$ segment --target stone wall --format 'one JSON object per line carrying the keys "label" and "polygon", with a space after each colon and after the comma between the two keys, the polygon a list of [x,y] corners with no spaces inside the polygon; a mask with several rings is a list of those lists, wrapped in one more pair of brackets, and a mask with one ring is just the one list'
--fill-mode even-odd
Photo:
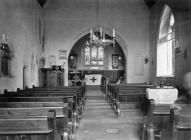
{"label": "stone wall", "polygon": [[1,40],[4,33],[7,39],[10,46],[13,46],[14,50],[14,56],[10,62],[10,76],[0,76],[0,93],[5,89],[11,90],[15,90],[18,88],[23,88],[23,68],[25,65],[26,71],[26,80],[25,85],[29,87],[33,85],[38,85],[38,74],[39,60],[41,53],[41,46],[39,38],[39,20],[42,20],[41,9],[39,5],[36,0],[0,0],[1,4],[0,5],[0,38]]}

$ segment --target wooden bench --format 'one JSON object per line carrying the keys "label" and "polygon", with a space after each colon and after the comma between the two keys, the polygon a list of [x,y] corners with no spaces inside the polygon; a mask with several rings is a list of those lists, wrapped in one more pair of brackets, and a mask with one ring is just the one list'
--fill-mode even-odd
{"label": "wooden bench", "polygon": [[189,104],[183,104],[185,105],[180,105],[180,109],[171,109],[170,116],[169,125],[167,129],[162,132],[162,136],[161,137],[162,140],[190,140],[191,136],[191,105]]}
{"label": "wooden bench", "polygon": [[52,110],[53,111],[56,113],[56,128],[58,131],[60,135],[67,135],[69,137],[72,133],[68,128],[68,120],[66,115],[64,114],[63,113],[63,108],[61,107],[38,107],[33,108],[29,107],[25,108],[24,107],[20,108],[0,108],[0,118],[3,119],[18,118],[16,119],[25,118],[43,118],[43,117],[47,118],[48,114],[48,112]]}
{"label": "wooden bench", "polygon": [[78,104],[77,100],[76,93],[72,91],[70,92],[65,93],[67,94],[63,94],[63,92],[48,91],[44,91],[26,92],[22,91],[24,92],[18,93],[18,96],[25,97],[51,97],[49,96],[56,97],[62,97],[66,99],[67,100],[68,98],[68,102],[69,106],[68,104],[69,110],[68,109],[69,118],[73,119],[72,120],[73,123],[74,121],[74,125],[78,126],[79,118],[80,120],[80,115],[82,111],[82,108]]}
{"label": "wooden bench", "polygon": [[71,96],[46,96],[34,97],[22,96],[22,97],[15,95],[17,96],[13,96],[9,95],[9,96],[0,95],[0,101],[1,103],[6,102],[61,102],[63,103],[65,108],[64,111],[65,114],[68,114],[68,112],[72,112],[72,109],[69,104],[70,104],[69,97],[72,101],[73,97]]}
{"label": "wooden bench", "polygon": [[0,108],[20,108],[35,107],[54,107],[63,106],[64,108],[64,103],[62,102],[0,102]]}
{"label": "wooden bench", "polygon": [[[76,100],[75,102],[78,107],[79,114],[80,113],[82,113],[82,111],[85,105],[85,99],[83,99],[82,94],[83,93],[78,90],[80,89],[73,89],[67,88],[69,89],[63,88],[57,88],[59,89],[51,88],[33,88],[35,89],[19,90],[17,91],[18,95],[18,96],[22,96],[27,94],[29,96],[54,96],[52,95],[57,96],[74,96]],[[6,94],[9,92],[5,92]]]}
{"label": "wooden bench", "polygon": [[[0,105],[3,105],[3,107],[6,107],[7,104],[7,107],[12,107],[10,106],[14,104],[13,103],[17,102],[18,103],[14,105],[20,107],[23,105],[23,101],[25,106],[30,107],[30,105],[34,107],[34,106],[37,107],[45,106],[50,107],[52,103],[58,102],[62,102],[61,106],[59,106],[63,108],[62,111],[63,113],[66,117],[68,124],[68,128],[67,128],[72,134],[73,136],[76,131],[76,129],[77,125],[72,115],[72,109],[69,109],[72,107],[69,107],[66,99],[61,96],[62,97],[52,96],[54,97],[49,96],[47,97],[0,97]],[[35,101],[35,105],[34,103]]]}
{"label": "wooden bench", "polygon": [[[70,121],[68,122],[72,122],[73,127],[72,132],[75,132],[79,122],[79,118],[78,112],[82,112],[82,107],[78,107],[83,103],[80,103],[80,101],[82,97],[82,91],[81,87],[69,87],[49,88],[44,88],[37,87],[33,88],[25,90],[19,90],[16,92],[9,92],[5,91],[5,96],[13,96],[18,97],[16,96],[23,97],[45,97],[56,96],[63,97],[61,96],[68,98],[66,97],[73,96],[74,98],[72,105],[69,105],[69,111],[72,107],[72,111],[67,112],[69,113],[68,114]],[[77,110],[78,109],[80,110]]]}
{"label": "wooden bench", "polygon": [[127,109],[126,106],[126,104],[132,103],[136,103],[136,106],[139,107],[140,107],[142,103],[146,98],[146,88],[151,86],[153,85],[132,84],[109,84],[108,86],[108,90],[107,99],[113,107],[118,116],[119,116],[121,111]]}
{"label": "wooden bench", "polygon": [[149,100],[148,110],[147,114],[144,119],[143,129],[142,127],[141,130],[141,140],[154,140],[159,139],[161,138],[161,134],[162,130],[166,128],[170,117],[170,110],[171,104],[156,104],[152,98],[151,100]]}
{"label": "wooden bench", "polygon": [[85,93],[85,85],[81,86],[71,86],[57,87],[48,87],[44,88],[42,87],[35,87],[26,89],[27,91],[30,90],[35,91],[33,90],[38,91],[42,90],[45,91],[62,91],[66,92],[73,91],[77,92],[79,100],[80,100],[82,107],[86,106],[85,105],[86,96]]}
{"label": "wooden bench", "polygon": [[[79,120],[77,103],[76,99],[76,95],[71,94],[67,95],[60,93],[55,93],[49,92],[51,93],[42,92],[36,93],[38,92],[32,93],[34,92],[29,93],[21,92],[23,93],[11,92],[6,92],[2,95],[0,95],[0,96],[5,97],[18,97],[22,102],[25,101],[24,99],[27,98],[26,101],[29,102],[29,101],[40,102],[40,101],[44,102],[48,101],[51,102],[58,101],[56,102],[61,101],[65,103],[68,103],[68,109],[69,119],[76,119],[77,121]],[[9,101],[17,101],[18,103],[18,99],[16,99],[10,98]],[[29,97],[31,98],[28,98]]]}
{"label": "wooden bench", "polygon": [[[81,86],[69,86],[55,87],[35,87],[34,85],[32,89],[43,89],[44,90],[45,89],[50,90],[48,89],[59,90],[77,90],[77,91],[82,93],[80,93],[82,96],[82,98],[86,99],[86,85],[85,84]],[[30,88],[29,89],[30,91]]]}
{"label": "wooden bench", "polygon": [[54,111],[49,111],[47,115],[47,117],[31,118],[23,118],[25,117],[19,118],[10,118],[4,119],[6,118],[0,118],[0,139],[2,140],[6,139],[7,140],[15,140],[20,139],[25,140],[23,139],[38,140],[61,140],[61,138],[56,131],[56,121],[55,116],[56,116]]}

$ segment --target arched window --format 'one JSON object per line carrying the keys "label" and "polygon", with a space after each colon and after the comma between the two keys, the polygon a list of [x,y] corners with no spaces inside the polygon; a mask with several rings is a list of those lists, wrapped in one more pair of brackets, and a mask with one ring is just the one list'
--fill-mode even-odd
{"label": "arched window", "polygon": [[90,65],[90,47],[88,42],[86,43],[85,52],[85,65]]}
{"label": "arched window", "polygon": [[84,54],[85,58],[85,65],[104,65],[104,50],[103,46],[90,45],[88,41],[86,42],[85,51],[85,56]]}
{"label": "arched window", "polygon": [[169,6],[165,5],[164,10],[162,15],[161,20],[159,31],[159,35],[157,49],[157,76],[160,77],[173,77],[174,75],[175,55],[174,56],[175,38],[175,29],[174,25],[175,21],[174,22],[174,17],[171,10]]}

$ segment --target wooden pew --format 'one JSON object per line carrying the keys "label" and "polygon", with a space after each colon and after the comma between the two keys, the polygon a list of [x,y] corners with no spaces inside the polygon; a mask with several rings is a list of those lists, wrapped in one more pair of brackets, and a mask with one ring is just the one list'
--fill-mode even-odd
{"label": "wooden pew", "polygon": [[[12,97],[2,97],[4,96],[0,97],[0,104],[4,106],[5,108],[5,105],[8,105],[8,107],[11,107],[11,103],[13,105],[12,101],[13,103],[17,102],[17,106],[19,107],[22,106],[23,102],[26,102],[23,104],[30,107],[30,105],[34,107],[48,106],[50,107],[51,106],[47,103],[56,102],[62,102],[63,114],[66,116],[68,124],[68,131],[70,131],[70,136],[73,137],[73,136],[76,131],[76,125],[72,116],[72,110],[70,106],[68,106],[68,102],[67,102],[69,97],[72,97],[70,96],[66,97],[68,98],[61,96],[54,96],[42,97],[44,96],[38,97],[16,97],[18,96]],[[35,101],[35,105],[34,103]],[[19,104],[20,103],[22,104]],[[32,104],[34,105],[31,105]],[[39,106],[38,105],[39,103]],[[16,105],[15,106],[16,108]]]}
{"label": "wooden pew", "polygon": [[178,110],[177,108],[171,109],[170,116],[169,125],[168,129],[162,132],[161,140],[190,140],[191,136],[191,105],[189,104],[182,104]]}
{"label": "wooden pew", "polygon": [[35,87],[26,89],[27,91],[30,90],[35,91],[33,90],[38,91],[42,91],[40,90],[45,91],[62,91],[66,92],[73,91],[77,92],[78,96],[79,99],[83,108],[84,108],[85,104],[86,97],[85,92],[85,85],[81,86],[72,86],[56,87],[45,87],[47,88],[41,87]]}
{"label": "wooden pew", "polygon": [[141,140],[156,140],[161,139],[161,135],[162,131],[166,130],[167,126],[168,122],[169,124],[170,113],[170,109],[173,103],[177,100],[178,96],[178,91],[176,88],[170,87],[164,87],[162,88],[147,88],[146,93],[146,94],[148,101],[148,110],[146,115],[141,133]]}
{"label": "wooden pew", "polygon": [[[45,112],[48,109],[54,109],[54,110],[59,108],[59,110],[56,110],[56,116],[57,118],[64,117],[65,117],[64,122],[66,128],[69,128],[68,123],[70,123],[68,119],[68,114],[63,114],[68,112],[64,110],[68,109],[67,108],[67,104],[66,106],[63,102],[0,102],[0,110],[4,110],[4,108],[8,109],[12,108],[16,109],[14,108],[22,108],[24,110],[28,108],[30,108],[37,109],[31,112],[31,113],[35,114],[34,113],[37,111],[36,115],[38,113],[44,113],[39,110],[43,108]],[[30,113],[31,109],[28,113],[29,115]],[[16,111],[15,115],[18,114]],[[1,112],[0,113],[0,114],[4,112],[3,111]],[[73,126],[70,126],[70,130],[71,128]]]}
{"label": "wooden pew", "polygon": [[1,94],[3,95],[0,95],[0,101],[1,103],[6,102],[62,102],[64,106],[62,107],[66,107],[63,110],[65,114],[68,114],[68,112],[72,112],[72,110],[70,106],[69,105],[69,101],[67,100],[71,99],[72,101],[73,97],[74,96],[47,96],[33,97],[23,96],[11,95],[13,96],[9,95],[10,96],[5,95]]}
{"label": "wooden pew", "polygon": [[47,115],[47,117],[31,118],[23,118],[25,117],[19,118],[11,118],[3,119],[5,118],[0,118],[0,139],[3,140],[5,139],[8,140],[28,139],[33,140],[61,140],[61,138],[56,131],[56,121],[55,117],[56,115],[54,111],[49,111]]}
{"label": "wooden pew", "polygon": [[144,119],[143,129],[142,127],[141,130],[141,140],[156,140],[161,138],[161,133],[167,126],[170,116],[170,110],[171,104],[156,104],[152,98],[151,100],[149,100],[148,110],[147,114]]}
{"label": "wooden pew", "polygon": [[[17,94],[17,91],[15,96],[24,97],[51,97],[49,96],[56,97],[61,97],[65,98],[66,101],[68,98],[68,102],[69,106],[68,104],[69,110],[68,110],[69,112],[68,113],[70,121],[74,123],[72,123],[76,129],[77,126],[78,127],[80,116],[79,117],[80,113],[78,112],[82,112],[81,107],[80,108],[77,102],[77,96],[75,92],[74,91],[68,92],[65,94],[62,93],[64,92],[50,91],[44,91],[42,90],[38,91],[34,91],[33,93],[32,89],[30,92],[25,91],[19,92]],[[8,96],[8,94],[6,94],[9,93],[10,97],[13,94],[8,92],[4,95]]]}
{"label": "wooden pew", "polygon": [[[25,98],[30,97],[29,101],[33,101],[33,100],[37,102],[41,101],[45,102],[47,100],[51,101],[49,102],[56,101],[61,101],[60,99],[63,99],[63,102],[68,103],[69,110],[68,110],[69,112],[68,113],[70,117],[68,118],[74,119],[73,117],[78,120],[79,116],[78,118],[78,111],[76,95],[74,94],[68,94],[66,95],[61,93],[47,92],[37,92],[33,93],[32,91],[31,93],[25,92],[27,93],[23,92],[22,93],[14,92],[6,92],[2,95],[0,95],[0,96],[7,97],[20,97]],[[46,97],[48,99],[42,99]],[[61,98],[59,99],[57,100],[56,98]],[[8,99],[11,100],[15,100],[13,99]],[[28,102],[28,99],[25,100]],[[21,98],[18,99],[21,100]],[[16,99],[15,101],[17,101]],[[23,99],[22,101],[24,101]]]}
{"label": "wooden pew", "polygon": [[63,112],[63,108],[61,107],[36,107],[34,108],[30,107],[24,108],[26,107],[18,108],[8,108],[4,107],[6,108],[0,108],[0,118],[20,118],[24,116],[25,117],[38,117],[47,116],[49,111],[50,110],[54,110],[56,113],[56,117],[66,117],[65,113],[64,115]]}
{"label": "wooden pew", "polygon": [[35,107],[56,107],[61,106],[61,107],[63,106],[64,108],[64,103],[62,102],[0,102],[0,108],[20,108]]}
{"label": "wooden pew", "polygon": [[[75,96],[76,100],[76,101],[78,108],[79,113],[82,113],[82,111],[85,105],[85,99],[83,97],[82,92],[80,88],[73,88],[75,89],[67,88],[39,88],[41,87],[37,88],[38,87],[30,89],[24,90],[18,90],[17,92],[19,96],[27,94],[29,94],[30,92],[31,96],[53,96],[51,95],[58,96],[73,96],[71,95]],[[7,93],[6,91],[5,93]]]}
{"label": "wooden pew", "polygon": [[[74,99],[72,107],[69,107],[74,111],[67,113],[69,114],[69,118],[71,118],[71,121],[69,122],[73,122],[72,125],[74,125],[73,128],[73,132],[77,131],[75,130],[78,125],[79,121],[79,117],[80,118],[78,114],[80,114],[77,112],[82,112],[79,104],[80,101],[76,99],[80,99],[77,97],[80,97],[81,99],[82,94],[81,87],[67,87],[49,88],[44,88],[36,87],[34,88],[33,88],[25,90],[18,90],[18,92],[9,92],[5,91],[5,96],[14,96],[31,97],[49,96],[68,96],[74,96]],[[80,110],[77,110],[78,109]]]}
{"label": "wooden pew", "polygon": [[56,113],[56,128],[58,131],[60,136],[67,136],[68,138],[71,137],[72,133],[68,128],[68,120],[66,115],[64,114],[63,113],[63,107],[34,107],[36,108],[28,107],[26,108],[24,107],[20,108],[0,108],[0,118],[3,119],[7,119],[12,118],[16,119],[25,118],[43,118],[43,117],[47,118],[48,114],[48,112],[52,110],[53,111]]}
{"label": "wooden pew", "polygon": [[126,110],[126,104],[132,102],[136,103],[137,102],[141,105],[146,98],[146,88],[150,87],[153,85],[137,84],[109,84],[108,87],[108,91],[107,98],[110,103],[113,107],[118,116],[120,115],[120,111],[125,110]]}

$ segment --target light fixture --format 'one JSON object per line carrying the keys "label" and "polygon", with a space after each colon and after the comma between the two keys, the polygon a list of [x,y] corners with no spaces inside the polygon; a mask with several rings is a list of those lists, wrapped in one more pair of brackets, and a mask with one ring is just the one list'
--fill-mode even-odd
{"label": "light fixture", "polygon": [[120,55],[118,58],[120,61],[122,59]]}
{"label": "light fixture", "polygon": [[177,39],[175,45],[175,53],[177,54],[181,53],[180,43]]}
{"label": "light fixture", "polygon": [[115,39],[116,39],[115,35],[115,31],[113,28],[112,33],[113,36],[110,38],[106,38],[106,36],[102,29],[102,28],[101,26],[99,30],[95,29],[93,30],[92,28],[90,31],[90,43],[96,45],[96,44],[98,45],[102,45],[104,46],[113,44],[114,47],[115,45]]}
{"label": "light fixture", "polygon": [[187,49],[184,49],[180,47],[180,41],[177,40],[175,44],[175,51],[176,55],[182,55],[184,59],[187,59],[188,52]]}
{"label": "light fixture", "polygon": [[102,45],[104,46],[113,44],[114,48],[115,47],[115,43],[116,37],[115,29],[112,29],[112,37],[107,37],[106,39],[106,35],[105,32],[104,32],[102,27],[98,25],[99,15],[98,16],[99,12],[99,3],[98,1],[100,0],[97,0],[97,28],[93,29],[92,27],[90,30],[90,44],[99,45],[97,46]]}
{"label": "light fixture", "polygon": [[3,34],[0,44],[0,49],[3,53],[3,56],[5,56],[10,59],[12,59],[14,56],[14,50],[13,45],[9,42],[8,44],[8,42],[4,34]]}
{"label": "light fixture", "polygon": [[70,58],[71,60],[75,58],[71,55]]}
{"label": "light fixture", "polygon": [[5,37],[4,33],[2,39],[2,40],[0,44],[0,46],[1,50],[6,52],[9,53],[10,51],[8,43],[6,38]]}
{"label": "light fixture", "polygon": [[145,57],[144,60],[145,64],[148,64],[150,62],[152,65],[153,63],[153,59],[148,57]]}

